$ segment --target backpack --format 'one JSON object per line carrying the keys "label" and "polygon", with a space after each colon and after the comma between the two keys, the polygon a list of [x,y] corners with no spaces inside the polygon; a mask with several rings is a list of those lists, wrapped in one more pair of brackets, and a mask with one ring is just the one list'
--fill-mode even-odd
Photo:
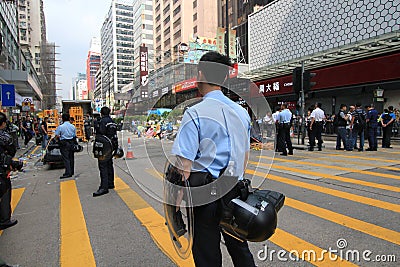
{"label": "backpack", "polygon": [[114,122],[108,122],[106,126],[106,133],[105,135],[110,139],[112,143],[113,149],[114,150],[118,148],[118,141],[117,128],[117,124]]}
{"label": "backpack", "polygon": [[339,113],[334,117],[333,124],[334,127],[338,127],[338,123],[340,115],[340,110]]}
{"label": "backpack", "polygon": [[366,117],[364,113],[362,112],[358,112],[356,109],[355,113],[354,126],[361,129],[361,128],[365,128],[366,126]]}

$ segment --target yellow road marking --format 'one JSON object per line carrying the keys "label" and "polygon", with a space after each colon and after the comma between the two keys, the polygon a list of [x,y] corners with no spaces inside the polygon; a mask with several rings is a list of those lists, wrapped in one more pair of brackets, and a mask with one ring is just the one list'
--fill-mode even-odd
{"label": "yellow road marking", "polygon": [[36,146],[31,152],[30,155],[34,155],[34,154],[38,149],[40,146]]}
{"label": "yellow road marking", "polygon": [[[329,267],[334,266],[358,266],[350,262],[344,260],[338,256],[334,254],[322,249],[295,236],[280,229],[276,229],[275,234],[268,240],[289,252],[302,259],[309,262],[314,265],[323,267],[325,266]],[[289,258],[289,256],[285,254],[284,258]],[[315,252],[315,257],[313,256],[314,254],[310,251]],[[330,260],[335,258],[337,260]]]}
{"label": "yellow road marking", "polygon": [[174,248],[166,225],[165,224],[165,219],[156,211],[120,178],[116,178],[115,183],[116,187],[115,190],[128,207],[148,231],[156,244],[161,250],[165,254],[176,264],[179,266],[195,266],[192,255],[191,257],[183,261],[176,253]]}
{"label": "yellow road marking", "polygon": [[[11,205],[12,213],[15,210],[19,202],[20,201],[25,190],[25,188],[19,188],[17,189],[12,189]],[[3,231],[4,230],[0,230],[0,236],[2,235]]]}
{"label": "yellow road marking", "polygon": [[356,219],[325,209],[303,202],[289,198],[285,198],[285,205],[293,208],[313,215],[321,218],[335,223],[367,234],[390,242],[395,244],[400,245],[400,233],[392,230],[388,229],[369,223]]}
{"label": "yellow road marking", "polygon": [[[304,170],[298,168],[294,168],[276,165],[272,165],[274,169],[278,169],[290,171],[324,178],[349,183],[361,185],[369,187],[376,188],[396,192],[400,192],[400,188],[398,187],[382,184],[376,183],[355,179],[339,176],[321,173],[312,171]],[[320,164],[314,163],[310,163],[306,162],[305,164],[311,166],[316,166],[320,167],[336,169],[336,167]],[[248,162],[253,165],[269,166],[269,164],[253,162]],[[293,161],[281,159],[274,159],[278,161],[291,162]],[[357,173],[360,171],[354,170],[351,171]],[[400,176],[396,178],[400,180]],[[341,169],[341,167],[337,167],[339,168]],[[367,173],[362,172],[365,174]]]}
{"label": "yellow road marking", "polygon": [[395,212],[400,212],[400,205],[395,204],[378,200],[349,193],[333,189],[326,188],[324,187],[311,184],[290,179],[274,175],[247,169],[246,173],[269,179],[290,185],[307,189],[341,198],[360,203],[367,205],[373,206],[387,210]]}
{"label": "yellow road marking", "polygon": [[[392,170],[396,171],[400,171],[400,168],[389,166],[384,166],[373,164],[363,163],[359,162],[355,162],[353,163],[360,166],[364,166],[378,168]],[[318,161],[325,161],[341,163],[347,163],[348,165],[349,161],[347,160],[340,160],[328,158],[318,158]],[[315,158],[304,156],[302,156],[292,155],[291,158],[311,159],[315,159]],[[276,159],[275,157],[274,159]]]}
{"label": "yellow road marking", "polygon": [[89,237],[84,216],[75,181],[73,180],[60,183],[60,237],[61,241],[60,252],[60,264],[62,267],[89,266],[96,266],[96,264]]}
{"label": "yellow road marking", "polygon": [[325,154],[324,152],[324,156],[325,155],[336,157],[349,158],[360,159],[370,161],[384,162],[400,164],[400,161],[396,160],[392,160],[381,158],[375,158],[377,157],[372,158],[366,157],[356,156],[352,156],[340,154],[335,154],[329,153],[331,154]]}

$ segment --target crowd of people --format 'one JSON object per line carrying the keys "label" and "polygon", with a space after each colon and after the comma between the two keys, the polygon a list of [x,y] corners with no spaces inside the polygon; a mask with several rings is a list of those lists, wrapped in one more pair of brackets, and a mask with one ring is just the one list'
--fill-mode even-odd
{"label": "crowd of people", "polygon": [[[365,151],[376,151],[378,148],[378,136],[382,136],[382,148],[392,148],[390,139],[398,134],[400,122],[399,121],[400,117],[399,110],[391,106],[379,113],[372,104],[362,107],[361,103],[349,106],[342,104],[338,113],[333,115],[326,115],[322,108],[321,103],[317,103],[307,110],[305,125],[306,131],[309,141],[309,151],[313,151],[315,147],[321,152],[323,143],[322,134],[337,134],[336,149],[350,151],[355,150],[364,151],[364,146],[365,140],[368,140],[369,147]],[[275,108],[275,113],[268,112],[263,119],[253,122],[253,129],[261,128],[260,134],[253,136],[258,140],[262,139],[261,133],[265,133],[264,137],[274,137],[274,131],[276,134],[275,139],[277,143],[276,150],[284,156],[293,155],[293,149],[290,137],[294,137],[294,133],[299,133],[301,128],[301,116],[289,110],[286,104],[283,104]]]}

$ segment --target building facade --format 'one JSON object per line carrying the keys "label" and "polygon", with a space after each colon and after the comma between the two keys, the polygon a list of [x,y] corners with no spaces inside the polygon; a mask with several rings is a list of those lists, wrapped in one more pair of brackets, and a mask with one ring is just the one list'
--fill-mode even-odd
{"label": "building facade", "polygon": [[[218,1],[218,26],[224,28],[225,28],[227,23],[226,16],[227,12],[228,14],[228,29],[236,29],[236,35],[238,43],[239,53],[237,56],[237,61],[241,63],[249,63],[248,34],[248,16],[262,7],[275,0],[245,0],[247,1],[239,0],[225,0],[223,1]],[[226,4],[228,4],[228,12],[226,10]]]}
{"label": "building facade", "polygon": [[93,99],[94,92],[96,88],[96,74],[100,67],[101,55],[101,44],[99,39],[97,38],[92,38],[88,55],[86,62],[86,77],[87,83],[88,95],[84,96],[83,95],[83,99]]}
{"label": "building facade", "polygon": [[114,101],[114,93],[120,93],[122,88],[127,84],[131,83],[134,79],[134,23],[133,1],[113,0],[112,1],[109,11],[101,29],[101,48],[102,90],[106,97],[106,103],[112,107],[120,105],[119,101]]}
{"label": "building facade", "polygon": [[183,43],[187,44],[189,40],[196,36],[216,38],[217,22],[218,17],[217,10],[217,1],[195,0],[153,0],[154,14],[154,29],[155,63],[156,69],[170,63],[175,61],[180,58],[179,49],[179,45]]}
{"label": "building facade", "polygon": [[87,95],[88,90],[87,86],[86,73],[78,73],[76,77],[73,80],[73,100],[85,100],[87,99],[83,97]]}
{"label": "building facade", "polygon": [[254,80],[263,94],[273,106],[280,101],[289,102],[298,100],[298,95],[293,91],[292,76],[293,69],[304,64],[305,70],[309,70],[317,74],[312,80],[317,83],[306,95],[306,107],[316,102],[322,102],[327,114],[334,114],[338,111],[338,107],[341,103],[349,105],[359,102],[363,105],[374,103],[379,111],[390,105],[400,106],[400,43],[399,34],[400,2],[387,0],[374,1],[368,0],[336,2],[332,0],[326,1],[318,1],[283,0],[273,2],[249,17],[249,69],[248,76]]}
{"label": "building facade", "polygon": [[[32,96],[36,109],[43,109],[46,105],[45,99],[48,97],[54,97],[55,103],[55,82],[48,82],[50,77],[56,78],[54,75],[47,77],[48,73],[43,73],[43,75],[38,75],[38,69],[42,72],[41,59],[41,54],[44,48],[43,45],[48,45],[43,40],[46,34],[45,29],[45,24],[42,1],[0,1],[0,32],[1,36],[0,67],[0,83],[14,84],[16,95],[16,109],[21,106],[23,100]],[[50,89],[49,86],[53,86],[51,94],[45,90]],[[37,30],[34,33],[32,26]],[[35,59],[32,55],[38,55]],[[52,74],[56,73],[54,68]],[[25,36],[23,34],[25,29]]]}
{"label": "building facade", "polygon": [[[134,9],[134,71],[136,79],[140,76],[140,46],[146,46],[150,55],[154,55],[153,34],[153,0],[138,0],[134,2],[133,11]],[[154,63],[153,61],[154,57],[149,57],[149,63],[148,61],[150,71],[154,69]]]}

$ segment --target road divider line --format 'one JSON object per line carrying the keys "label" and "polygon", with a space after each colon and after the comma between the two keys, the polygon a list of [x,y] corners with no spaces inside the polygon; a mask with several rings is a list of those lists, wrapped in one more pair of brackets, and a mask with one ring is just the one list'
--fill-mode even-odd
{"label": "road divider line", "polygon": [[96,266],[96,264],[89,237],[84,216],[75,181],[73,180],[60,183],[60,238],[61,242],[60,249],[60,266],[65,267],[83,266],[88,267]]}
{"label": "road divider line", "polygon": [[400,233],[398,232],[369,223],[344,215],[322,208],[303,202],[289,198],[285,198],[285,206],[287,206],[310,214],[346,227],[384,240],[395,244],[400,245]]}
{"label": "road divider line", "polygon": [[[389,166],[384,166],[373,164],[364,163],[358,162],[352,162],[352,163],[360,166],[364,166],[376,168],[385,169],[396,171],[400,171],[400,168]],[[318,161],[326,161],[340,163],[347,163],[348,165],[349,161],[347,160],[340,160],[329,158],[318,158]],[[304,156],[291,155],[290,158],[312,159],[316,159],[315,158]],[[275,157],[274,159],[276,159]]]}
{"label": "road divider line", "polygon": [[[350,262],[346,261],[338,256],[328,251],[303,240],[293,235],[282,230],[277,228],[274,235],[268,240],[292,254],[292,258],[298,256],[302,259],[316,266],[322,267],[341,266],[358,266]],[[268,257],[270,255],[264,255]],[[289,259],[289,256],[285,257]],[[281,258],[283,256],[280,254]]]}
{"label": "road divider line", "polygon": [[358,156],[354,156],[339,154],[332,154],[334,153],[326,154],[324,152],[324,155],[336,157],[349,158],[359,159],[364,160],[372,161],[385,162],[391,163],[400,164],[400,161],[398,160],[391,160],[382,158],[378,158],[374,157],[373,159],[371,158]]}
{"label": "road divider line", "polygon": [[[192,255],[191,257],[185,260],[181,259],[177,254],[173,246],[172,241],[163,216],[162,216],[155,210],[120,178],[116,178],[115,183],[116,187],[115,190],[128,207],[142,224],[147,229],[155,243],[165,255],[167,255],[173,262],[179,266],[195,266]],[[156,176],[156,173],[152,174]]]}
{"label": "road divider line", "polygon": [[248,169],[247,168],[246,173],[283,183],[294,186],[326,194],[356,202],[367,205],[376,207],[390,211],[400,213],[400,205],[395,204],[370,198],[357,195],[333,189],[327,188],[320,186],[295,180],[274,175]]}
{"label": "road divider line", "polygon": [[35,155],[33,154],[37,151],[40,146],[38,145],[30,152],[30,156]]}
{"label": "road divider line", "polygon": [[[13,213],[21,199],[23,194],[25,190],[25,188],[18,188],[16,189],[12,189],[11,208]],[[4,230],[0,230],[0,236],[2,235],[3,231]]]}
{"label": "road divider line", "polygon": [[[285,166],[273,165],[272,169],[277,169],[295,172],[298,173],[320,177],[333,180],[354,184],[380,189],[396,192],[400,192],[400,187],[393,186],[382,184],[365,181],[346,177],[327,174],[312,171],[304,170],[297,168],[287,167]],[[248,162],[253,165],[269,166],[269,164],[253,162]],[[306,163],[306,165],[313,166],[321,165],[319,164],[310,163],[310,164]],[[287,162],[291,162],[293,161],[281,159],[274,159],[277,160]],[[321,167],[330,168],[326,164],[325,166],[317,166]],[[400,177],[396,178],[400,180]],[[357,170],[353,172],[358,172]]]}

